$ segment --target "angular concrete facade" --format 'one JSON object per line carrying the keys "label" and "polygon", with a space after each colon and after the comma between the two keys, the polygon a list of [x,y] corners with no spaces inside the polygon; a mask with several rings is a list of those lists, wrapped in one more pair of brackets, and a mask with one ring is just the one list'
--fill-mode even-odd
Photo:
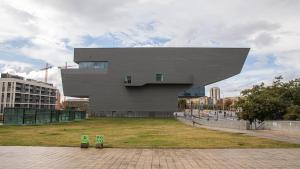
{"label": "angular concrete facade", "polygon": [[[65,96],[82,97],[87,97],[90,99],[91,111],[96,113],[107,112],[173,112],[177,110],[177,97],[179,93],[194,86],[204,86],[230,77],[239,73],[241,70],[249,51],[249,48],[76,48],[74,52],[74,61],[79,64],[84,63],[101,62],[105,63],[105,69],[91,68],[67,69],[62,69],[61,73],[62,75],[63,88]],[[125,77],[131,76],[129,81],[124,82]]]}

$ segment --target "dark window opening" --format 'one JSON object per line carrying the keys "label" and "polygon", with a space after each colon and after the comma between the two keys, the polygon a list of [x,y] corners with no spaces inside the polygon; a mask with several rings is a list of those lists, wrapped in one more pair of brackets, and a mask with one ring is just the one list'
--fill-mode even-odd
{"label": "dark window opening", "polygon": [[125,81],[123,82],[130,84],[131,84],[132,79],[131,76],[127,75],[129,76],[125,76]]}
{"label": "dark window opening", "polygon": [[156,80],[157,82],[161,82],[165,79],[164,78],[163,74],[159,73],[160,74],[156,74]]}

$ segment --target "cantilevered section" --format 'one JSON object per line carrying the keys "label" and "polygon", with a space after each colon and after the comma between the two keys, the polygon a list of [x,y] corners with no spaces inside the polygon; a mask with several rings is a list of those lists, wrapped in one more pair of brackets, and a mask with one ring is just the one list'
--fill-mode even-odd
{"label": "cantilevered section", "polygon": [[96,112],[124,112],[131,111],[142,112],[146,111],[151,112],[172,112],[177,110],[177,94],[193,86],[204,86],[227,78],[238,74],[241,70],[250,48],[76,48],[74,54],[74,61],[79,64],[79,69],[66,69],[61,71],[63,84],[64,93],[66,96],[81,97],[90,97],[91,111]]}

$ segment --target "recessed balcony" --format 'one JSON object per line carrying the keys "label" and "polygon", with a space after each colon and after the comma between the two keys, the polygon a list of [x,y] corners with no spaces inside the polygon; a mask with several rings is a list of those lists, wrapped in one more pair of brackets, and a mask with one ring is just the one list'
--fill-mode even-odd
{"label": "recessed balcony", "polygon": [[172,76],[174,77],[162,76],[161,74],[157,75],[157,74],[152,77],[145,77],[147,76],[142,77],[139,79],[130,75],[129,76],[125,76],[124,81],[124,86],[128,87],[141,86],[152,84],[153,85],[189,85],[193,84],[193,80],[192,76]]}

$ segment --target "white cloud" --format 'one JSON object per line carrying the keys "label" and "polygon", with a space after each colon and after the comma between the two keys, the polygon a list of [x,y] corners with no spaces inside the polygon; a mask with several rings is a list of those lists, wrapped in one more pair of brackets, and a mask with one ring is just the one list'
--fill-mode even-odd
{"label": "white cloud", "polygon": [[0,71],[4,73],[12,73],[14,74],[18,72],[29,72],[33,70],[33,65],[26,63],[15,61],[10,61],[0,60]]}
{"label": "white cloud", "polygon": [[[26,78],[33,79],[40,81],[45,81],[45,71],[43,70],[38,70],[32,65],[27,63],[15,61],[10,61],[0,60],[0,72],[4,73],[8,73],[18,75]],[[48,76],[47,81],[55,86],[61,91],[62,91],[61,76],[60,71],[57,67],[53,67],[53,68],[48,69]]]}
{"label": "white cloud", "polygon": [[[270,81],[276,74],[284,74],[290,78],[299,76],[299,64],[300,24],[299,19],[300,0],[255,0],[247,2],[240,0],[231,0],[227,1],[217,0],[192,0],[188,1],[172,0],[161,1],[157,0],[88,0],[84,1],[76,0],[51,1],[41,0],[0,0],[0,19],[2,23],[0,27],[0,43],[19,37],[30,39],[32,44],[16,49],[16,53],[22,54],[28,57],[42,60],[56,66],[62,66],[65,61],[72,62],[73,52],[68,49],[64,40],[68,40],[68,45],[72,47],[86,47],[83,42],[82,36],[100,37],[108,33],[115,34],[123,46],[152,46],[161,44],[154,44],[147,40],[152,37],[162,37],[171,39],[163,46],[182,46],[237,47],[251,47],[250,58],[258,60],[239,75],[214,85],[220,85],[227,93],[249,86],[248,83],[255,83],[259,81]],[[30,66],[23,66],[27,68],[14,67],[6,65],[5,70],[9,70],[19,72],[25,71],[27,76],[39,79],[43,76],[41,72],[29,71]],[[52,73],[53,81],[60,85],[60,74]],[[267,67],[270,61],[274,62],[272,67]],[[97,44],[90,44],[90,46],[97,47]],[[150,29],[146,26],[150,23]]]}
{"label": "white cloud", "polygon": [[54,42],[48,41],[44,39],[33,39],[33,46],[26,46],[20,49],[20,52],[25,55],[35,59],[40,59],[44,60],[49,63],[53,65],[58,66],[62,65],[66,62],[72,62],[72,52],[69,51],[65,48],[61,46],[59,45],[61,44],[55,44]]}
{"label": "white cloud", "polygon": [[276,57],[275,63],[279,65],[283,66],[290,69],[292,71],[296,71],[300,73],[300,49],[297,50],[283,51],[277,54]]}

